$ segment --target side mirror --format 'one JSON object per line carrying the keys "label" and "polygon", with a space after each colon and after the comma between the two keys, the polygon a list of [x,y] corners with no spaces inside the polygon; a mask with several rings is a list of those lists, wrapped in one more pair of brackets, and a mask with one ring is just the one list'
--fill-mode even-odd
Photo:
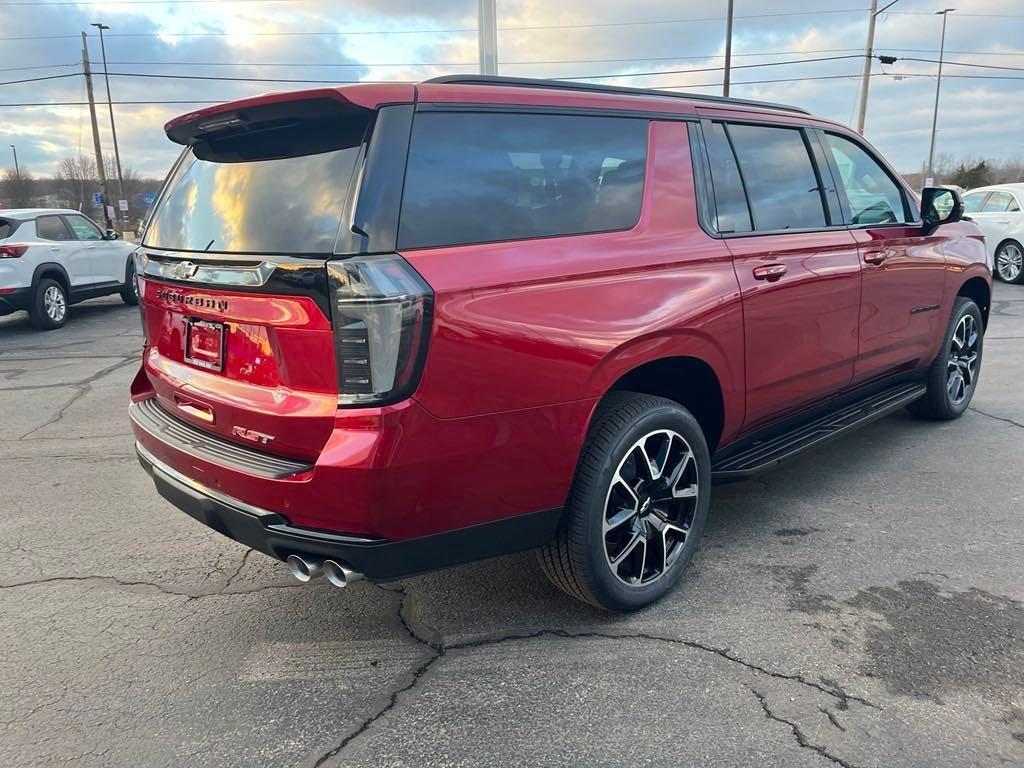
{"label": "side mirror", "polygon": [[922,190],[921,203],[921,210],[922,230],[924,234],[931,234],[938,226],[959,221],[963,218],[964,209],[962,200],[958,192],[947,188],[929,187]]}
{"label": "side mirror", "polygon": [[109,228],[104,236],[104,239],[109,240],[117,240],[121,238],[121,234],[117,231]]}

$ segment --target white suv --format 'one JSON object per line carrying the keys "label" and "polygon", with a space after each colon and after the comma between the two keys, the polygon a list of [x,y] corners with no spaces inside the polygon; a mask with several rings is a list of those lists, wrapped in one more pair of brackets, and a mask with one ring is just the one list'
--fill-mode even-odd
{"label": "white suv", "polygon": [[0,316],[19,310],[28,311],[33,325],[40,329],[54,329],[65,325],[70,304],[118,292],[126,303],[134,305],[138,300],[132,255],[135,246],[120,239],[120,235],[111,230],[104,233],[96,223],[77,211],[57,209],[0,210]]}

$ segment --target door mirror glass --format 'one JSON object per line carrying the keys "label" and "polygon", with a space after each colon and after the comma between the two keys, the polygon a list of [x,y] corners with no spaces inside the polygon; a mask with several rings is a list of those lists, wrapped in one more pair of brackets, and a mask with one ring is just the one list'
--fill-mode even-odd
{"label": "door mirror glass", "polygon": [[963,216],[963,203],[958,193],[954,190],[946,188],[929,187],[922,191],[921,211],[922,227],[925,234],[929,234],[936,228],[941,225],[960,221]]}
{"label": "door mirror glass", "polygon": [[119,232],[109,228],[104,236],[104,240],[117,240],[121,238],[121,234]]}

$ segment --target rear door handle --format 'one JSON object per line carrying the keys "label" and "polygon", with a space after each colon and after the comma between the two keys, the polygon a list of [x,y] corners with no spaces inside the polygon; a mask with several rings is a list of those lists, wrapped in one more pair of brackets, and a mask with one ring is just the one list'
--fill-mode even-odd
{"label": "rear door handle", "polygon": [[996,223],[1003,224],[1009,224],[1011,223],[1009,219],[999,219],[1001,220],[996,220]]}
{"label": "rear door handle", "polygon": [[59,246],[52,246],[48,249],[52,252],[59,252],[61,251],[61,247]]}
{"label": "rear door handle", "polygon": [[883,263],[887,257],[887,252],[884,250],[873,250],[864,252],[863,259],[865,263],[876,265]]}
{"label": "rear door handle", "polygon": [[754,278],[758,280],[765,280],[769,282],[774,282],[778,280],[787,273],[788,270],[785,264],[770,264],[754,267],[753,272]]}

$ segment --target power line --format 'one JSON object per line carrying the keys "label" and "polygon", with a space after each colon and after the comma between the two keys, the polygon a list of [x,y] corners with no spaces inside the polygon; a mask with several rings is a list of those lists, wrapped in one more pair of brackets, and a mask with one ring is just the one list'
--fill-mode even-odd
{"label": "power line", "polygon": [[71,63],[28,66],[16,67],[0,68],[0,72],[21,71],[59,68],[74,67],[80,66],[80,62],[73,62]]}
{"label": "power line", "polygon": [[[701,72],[723,71],[725,67],[709,67],[704,68],[677,70],[665,70],[642,72],[632,72],[564,77],[558,78],[564,80],[582,80],[645,76],[669,74],[683,74]],[[846,55],[842,56],[823,57],[808,59],[773,62],[767,62],[758,64],[734,65],[730,69],[737,69],[760,68],[805,63],[811,63],[849,59],[854,58],[861,59],[864,55]]]}
{"label": "power line", "polygon": [[75,72],[73,73],[45,76],[10,81],[0,82],[0,86],[44,81],[72,77],[77,77],[81,75],[81,72]]}
{"label": "power line", "polygon": [[[307,62],[202,62],[169,60],[165,61],[109,61],[113,65],[142,66],[157,66],[162,65],[185,66],[239,67],[351,68],[368,67],[421,67],[444,66],[477,66],[478,62],[474,61],[458,62],[387,62],[329,63]],[[725,57],[719,54],[705,54],[701,55],[615,58],[572,60],[537,60],[499,61],[504,66],[548,65],[590,63],[621,63],[659,61],[672,61],[720,59]],[[860,48],[836,48],[828,49],[752,52],[739,54],[733,54],[733,58],[779,55],[807,55],[825,53],[860,51]]]}
{"label": "power line", "polygon": [[[965,62],[952,61],[943,59],[942,63],[946,66],[963,66],[987,69],[1015,71],[1024,71],[1024,67],[1015,67]],[[911,57],[901,57],[897,60],[930,63],[939,63],[939,59],[931,59]]]}

